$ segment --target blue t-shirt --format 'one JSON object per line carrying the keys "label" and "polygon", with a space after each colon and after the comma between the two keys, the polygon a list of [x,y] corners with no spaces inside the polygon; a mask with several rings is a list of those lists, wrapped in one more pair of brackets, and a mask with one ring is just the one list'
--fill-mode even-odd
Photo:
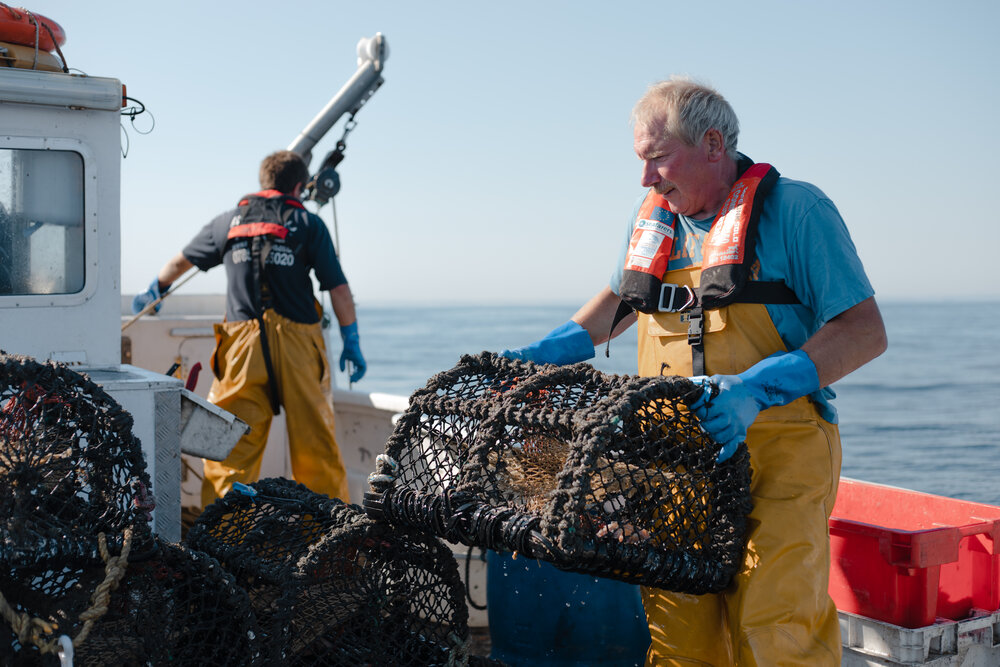
{"label": "blue t-shirt", "polygon": [[[765,200],[758,227],[757,260],[751,278],[763,281],[781,280],[795,292],[802,305],[765,305],[781,339],[789,350],[799,349],[816,331],[832,318],[871,297],[874,293],[844,222],[832,201],[819,189],[811,184],[782,177]],[[701,262],[702,242],[714,219],[696,220],[680,215],[677,219],[674,249],[668,264],[668,270],[682,269]],[[618,255],[618,263],[609,286],[617,295],[634,223],[645,194],[637,202],[629,219],[623,245]],[[836,395],[828,386],[811,395],[824,419],[837,424],[836,411],[830,402]]]}

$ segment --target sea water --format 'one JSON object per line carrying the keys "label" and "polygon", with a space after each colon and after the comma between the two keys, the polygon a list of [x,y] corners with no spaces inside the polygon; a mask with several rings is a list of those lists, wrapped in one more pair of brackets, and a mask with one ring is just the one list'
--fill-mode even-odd
{"label": "sea water", "polygon": [[[978,304],[902,303],[880,303],[889,339],[888,352],[835,384],[843,448],[843,476],[1000,506],[1000,303]],[[515,307],[399,306],[369,306],[359,305],[361,341],[369,370],[354,390],[408,395],[425,384],[431,376],[454,366],[462,355],[515,347],[534,341],[571,317],[578,304]],[[634,328],[612,341],[608,358],[602,345],[592,365],[603,372],[625,374],[636,372],[636,336]],[[343,375],[336,378],[340,387],[347,386]]]}

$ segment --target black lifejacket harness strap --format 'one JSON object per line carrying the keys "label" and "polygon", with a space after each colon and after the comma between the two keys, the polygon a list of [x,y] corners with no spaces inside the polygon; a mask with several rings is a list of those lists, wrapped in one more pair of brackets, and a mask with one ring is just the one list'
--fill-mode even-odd
{"label": "black lifejacket harness strap", "polygon": [[304,208],[301,202],[294,197],[272,190],[265,190],[242,199],[237,206],[242,223],[230,228],[226,239],[247,238],[250,244],[251,270],[254,289],[254,313],[259,326],[261,345],[268,379],[269,399],[273,414],[280,414],[279,393],[265,323],[263,317],[264,312],[274,304],[270,286],[266,278],[265,268],[274,238],[285,239],[289,231],[285,224],[296,208]]}
{"label": "black lifejacket harness strap", "polygon": [[[692,375],[705,375],[704,340],[704,310],[720,308],[731,303],[800,304],[795,292],[782,281],[749,281],[750,270],[756,259],[757,226],[764,200],[779,179],[778,171],[766,163],[756,164],[741,154],[737,164],[739,175],[705,239],[700,285],[696,288],[662,282],[673,244],[676,219],[664,199],[651,190],[640,210],[619,290],[621,299],[611,325],[605,356],[610,356],[610,340],[616,326],[631,313],[683,312],[689,314],[688,343],[692,349]],[[753,203],[748,207],[744,202],[749,198]]]}

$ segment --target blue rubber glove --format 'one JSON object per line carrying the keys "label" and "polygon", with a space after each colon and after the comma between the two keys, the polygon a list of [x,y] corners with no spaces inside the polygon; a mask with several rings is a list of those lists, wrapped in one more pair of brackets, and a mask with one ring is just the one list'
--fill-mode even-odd
{"label": "blue rubber glove", "polygon": [[561,365],[570,364],[590,359],[595,356],[594,345],[589,333],[579,324],[571,320],[552,331],[542,339],[525,346],[510,350],[501,350],[498,355],[511,359]]}
{"label": "blue rubber glove", "polygon": [[[161,292],[158,278],[154,278],[148,289],[145,291],[136,295],[133,299],[131,306],[133,314],[138,314],[151,303],[158,300],[162,297],[162,292],[169,291],[170,285],[164,286]],[[161,304],[157,304],[154,308],[155,313],[159,312]]]}
{"label": "blue rubber glove", "polygon": [[[689,408],[698,417],[704,430],[723,446],[716,460],[720,463],[731,457],[740,443],[744,441],[749,427],[761,411],[769,407],[785,405],[820,388],[816,367],[807,354],[800,349],[793,352],[778,352],[764,359],[742,373],[735,375],[698,376],[691,379],[704,387],[704,393]],[[712,397],[714,388],[718,393]]]}
{"label": "blue rubber glove", "polygon": [[343,342],[343,350],[340,358],[339,365],[341,371],[345,371],[347,366],[348,361],[354,366],[349,379],[351,383],[356,382],[362,378],[366,371],[366,363],[360,349],[359,337],[357,324],[356,320],[354,323],[340,327],[340,330]]}

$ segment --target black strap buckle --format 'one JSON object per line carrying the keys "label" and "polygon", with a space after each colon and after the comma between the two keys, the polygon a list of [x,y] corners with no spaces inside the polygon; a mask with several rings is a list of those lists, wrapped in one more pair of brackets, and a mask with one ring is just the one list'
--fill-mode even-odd
{"label": "black strap buckle", "polygon": [[657,307],[658,312],[679,312],[684,311],[692,307],[696,302],[696,296],[691,287],[685,285],[681,285],[666,283],[661,284],[660,295]]}
{"label": "black strap buckle", "polygon": [[698,346],[702,344],[703,340],[703,315],[699,312],[697,313],[692,313],[689,320],[688,335],[688,344],[692,346]]}

